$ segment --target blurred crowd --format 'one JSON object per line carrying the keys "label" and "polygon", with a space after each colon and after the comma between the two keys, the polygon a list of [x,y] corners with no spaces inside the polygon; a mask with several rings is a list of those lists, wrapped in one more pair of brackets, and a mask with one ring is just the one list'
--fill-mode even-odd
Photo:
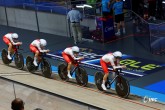
{"label": "blurred crowd", "polygon": [[144,18],[144,19],[149,20],[163,19],[165,18],[164,13],[164,5],[163,0],[131,0],[132,5],[131,8],[132,6],[132,11]]}
{"label": "blurred crowd", "polygon": [[[129,8],[136,13],[141,16],[148,20],[164,19],[165,17],[164,12],[165,14],[165,3],[162,2],[165,2],[165,0],[120,0],[123,1],[125,3],[129,4],[130,6]],[[103,2],[105,0],[70,0],[74,5],[74,3],[77,4],[83,3],[92,4],[98,4]],[[112,2],[116,0],[114,0],[106,0],[108,1],[112,3],[114,3]],[[126,8],[128,8],[127,6]],[[158,12],[160,13],[157,13]]]}

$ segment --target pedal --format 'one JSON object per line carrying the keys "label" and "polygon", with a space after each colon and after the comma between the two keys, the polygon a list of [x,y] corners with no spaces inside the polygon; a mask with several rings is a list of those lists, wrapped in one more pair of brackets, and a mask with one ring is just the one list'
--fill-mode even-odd
{"label": "pedal", "polygon": [[110,89],[112,87],[108,86],[107,89]]}
{"label": "pedal", "polygon": [[8,61],[10,62],[9,63],[13,62],[12,61],[12,59]]}
{"label": "pedal", "polygon": [[109,84],[107,84],[106,88],[109,89],[111,88],[111,85]]}

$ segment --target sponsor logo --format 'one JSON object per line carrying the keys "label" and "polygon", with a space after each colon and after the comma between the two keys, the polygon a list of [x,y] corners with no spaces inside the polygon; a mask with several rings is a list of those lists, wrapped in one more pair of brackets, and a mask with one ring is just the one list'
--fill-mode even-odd
{"label": "sponsor logo", "polygon": [[156,102],[157,102],[158,98],[153,98],[146,96],[145,96],[142,101],[145,103]]}
{"label": "sponsor logo", "polygon": [[109,26],[105,27],[105,28],[104,32],[108,32],[113,30],[113,27],[107,27]]}

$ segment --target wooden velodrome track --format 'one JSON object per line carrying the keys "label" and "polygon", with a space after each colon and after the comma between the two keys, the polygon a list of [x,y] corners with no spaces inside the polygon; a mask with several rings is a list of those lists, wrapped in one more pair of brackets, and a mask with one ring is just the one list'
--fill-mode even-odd
{"label": "wooden velodrome track", "polygon": [[131,95],[128,99],[124,99],[119,97],[115,94],[113,92],[111,93],[107,93],[101,92],[94,88],[88,87],[81,87],[77,85],[74,83],[68,82],[64,82],[57,78],[53,79],[48,79],[41,76],[29,73],[25,71],[15,69],[15,68],[8,66],[4,65],[0,59],[0,77],[4,79],[12,80],[12,81],[20,83],[26,85],[36,88],[38,88],[44,91],[48,91],[49,93],[56,94],[60,96],[75,100],[76,101],[82,102],[90,105],[105,109],[110,110],[165,110],[165,105],[158,103],[153,103],[155,102],[150,103],[146,103],[142,102],[142,98],[141,98]]}

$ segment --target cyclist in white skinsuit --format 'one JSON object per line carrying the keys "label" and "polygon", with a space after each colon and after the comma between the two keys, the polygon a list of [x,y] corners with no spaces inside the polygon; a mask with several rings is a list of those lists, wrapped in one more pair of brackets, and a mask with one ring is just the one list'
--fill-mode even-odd
{"label": "cyclist in white skinsuit", "polygon": [[119,68],[126,68],[126,66],[120,66],[120,60],[122,57],[122,53],[119,51],[115,51],[117,52],[111,53],[106,54],[101,58],[100,63],[104,73],[103,81],[101,87],[104,89],[102,90],[107,90],[106,86],[105,85],[105,81],[106,83],[109,74],[108,67],[108,65],[111,65],[114,71]]}
{"label": "cyclist in white skinsuit", "polygon": [[68,64],[67,71],[68,72],[67,76],[70,78],[72,78],[71,73],[70,75],[71,65],[74,65],[74,61],[77,60],[81,60],[85,58],[83,57],[78,57],[79,49],[77,46],[72,46],[74,47],[69,47],[65,49],[62,53],[62,55],[64,59]]}
{"label": "cyclist in white skinsuit", "polygon": [[36,66],[38,66],[37,60],[40,61],[40,57],[39,56],[41,52],[47,52],[45,53],[49,52],[48,48],[46,51],[44,48],[47,44],[46,40],[44,39],[37,39],[33,41],[30,45],[30,50],[34,53],[35,53],[33,64]]}
{"label": "cyclist in white skinsuit", "polygon": [[11,54],[14,52],[15,46],[16,45],[22,45],[22,42],[18,42],[18,34],[16,33],[9,33],[3,36],[3,40],[8,46],[8,53],[7,57],[10,61],[12,59],[10,55]]}

